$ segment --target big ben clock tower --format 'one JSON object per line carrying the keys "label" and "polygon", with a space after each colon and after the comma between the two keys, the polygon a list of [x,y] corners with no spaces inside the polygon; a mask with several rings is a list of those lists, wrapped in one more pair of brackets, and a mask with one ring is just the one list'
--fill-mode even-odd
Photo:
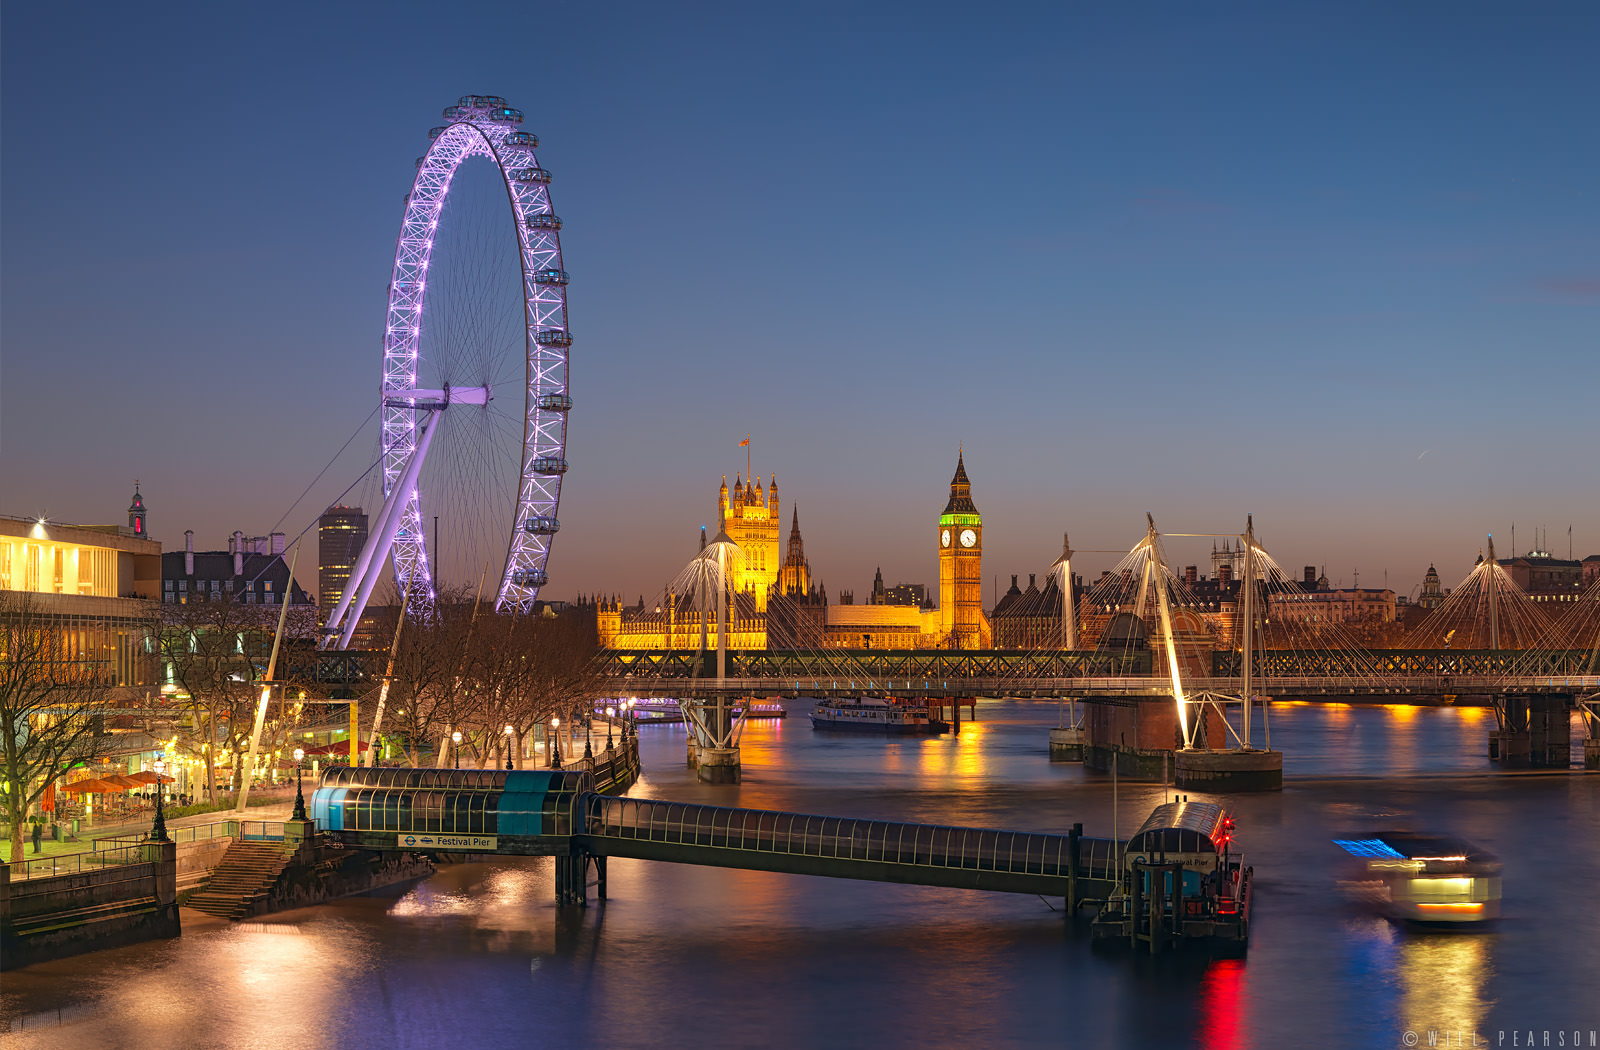
{"label": "big ben clock tower", "polygon": [[958,648],[976,648],[982,646],[983,622],[981,584],[982,520],[971,496],[971,486],[965,469],[962,455],[958,452],[958,463],[951,483],[949,500],[939,519],[938,532],[940,576],[939,604],[941,632],[949,645]]}

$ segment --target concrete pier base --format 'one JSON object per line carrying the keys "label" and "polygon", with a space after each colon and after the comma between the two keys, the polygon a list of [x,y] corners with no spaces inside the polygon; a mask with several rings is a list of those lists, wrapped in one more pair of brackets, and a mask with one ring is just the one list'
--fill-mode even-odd
{"label": "concrete pier base", "polygon": [[705,783],[722,784],[735,784],[741,782],[740,752],[735,748],[700,748],[699,759],[696,771],[698,780]]}
{"label": "concrete pier base", "polygon": [[1176,783],[1177,787],[1216,792],[1281,790],[1283,759],[1282,752],[1266,750],[1240,750],[1218,751],[1180,750],[1175,753]]}
{"label": "concrete pier base", "polygon": [[1114,764],[1118,777],[1131,780],[1164,783],[1171,779],[1172,750],[1099,745],[1085,741],[1082,747],[1082,761],[1087,769],[1096,772],[1110,774]]}
{"label": "concrete pier base", "polygon": [[1501,701],[1505,728],[1492,731],[1489,735],[1489,758],[1510,767],[1566,769],[1571,763],[1572,745],[1569,709],[1570,698],[1558,695],[1538,696],[1507,695]]}
{"label": "concrete pier base", "polygon": [[1083,747],[1083,735],[1081,729],[1068,727],[1049,729],[1049,756],[1051,761],[1081,762],[1084,756]]}
{"label": "concrete pier base", "polygon": [[1583,750],[1584,766],[1585,770],[1600,770],[1600,738],[1585,739]]}

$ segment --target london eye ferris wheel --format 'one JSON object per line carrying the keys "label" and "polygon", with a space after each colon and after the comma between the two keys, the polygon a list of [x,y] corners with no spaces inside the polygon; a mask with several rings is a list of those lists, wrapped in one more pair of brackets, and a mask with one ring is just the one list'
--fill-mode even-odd
{"label": "london eye ferris wheel", "polygon": [[[498,96],[466,95],[442,112],[446,123],[432,129],[406,202],[388,291],[380,391],[382,503],[340,602],[327,621],[325,635],[345,646],[391,554],[398,592],[426,601],[436,593],[442,560],[491,580],[496,608],[528,608],[545,584],[566,460],[570,337],[560,233],[562,224],[550,205],[550,174],[537,162],[537,137],[521,128],[524,116]],[[453,554],[430,553],[423,521],[443,510],[449,519]]]}

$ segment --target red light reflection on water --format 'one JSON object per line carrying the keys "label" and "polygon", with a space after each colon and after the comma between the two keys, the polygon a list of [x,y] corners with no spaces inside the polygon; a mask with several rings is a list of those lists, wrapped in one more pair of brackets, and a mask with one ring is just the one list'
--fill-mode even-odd
{"label": "red light reflection on water", "polygon": [[1245,963],[1239,959],[1216,960],[1204,974],[1199,991],[1197,1044],[1211,1050],[1236,1050],[1252,1045],[1247,1036],[1244,1013]]}

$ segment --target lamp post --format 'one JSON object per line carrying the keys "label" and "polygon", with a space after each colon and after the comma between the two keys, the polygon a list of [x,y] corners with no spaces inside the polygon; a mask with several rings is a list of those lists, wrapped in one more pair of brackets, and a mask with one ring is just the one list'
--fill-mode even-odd
{"label": "lamp post", "polygon": [[559,729],[560,721],[559,717],[554,717],[551,722],[552,727],[550,769],[561,769],[561,761],[559,741]]}
{"label": "lamp post", "polygon": [[607,723],[607,752],[614,750],[612,735],[612,719],[615,715],[615,708],[611,706],[606,707]]}
{"label": "lamp post", "polygon": [[451,736],[452,746],[452,754],[454,762],[454,768],[459,771],[459,746],[462,739],[462,735],[459,730],[452,732]]}
{"label": "lamp post", "polygon": [[627,702],[628,714],[627,723],[630,727],[633,734],[636,735],[637,731],[637,717],[634,711],[638,699],[634,697],[630,697]]}
{"label": "lamp post", "polygon": [[157,758],[154,763],[154,769],[157,775],[157,795],[155,816],[150,836],[152,842],[162,843],[169,841],[164,815],[162,780],[166,764],[163,759]]}
{"label": "lamp post", "polygon": [[296,798],[291,820],[302,821],[307,820],[303,796],[302,775],[303,761],[305,754],[304,748],[297,747],[294,752],[296,764]]}
{"label": "lamp post", "polygon": [[507,753],[506,758],[506,769],[512,772],[515,768],[513,760],[513,751],[515,736],[515,731],[513,725],[507,724],[504,729]]}

